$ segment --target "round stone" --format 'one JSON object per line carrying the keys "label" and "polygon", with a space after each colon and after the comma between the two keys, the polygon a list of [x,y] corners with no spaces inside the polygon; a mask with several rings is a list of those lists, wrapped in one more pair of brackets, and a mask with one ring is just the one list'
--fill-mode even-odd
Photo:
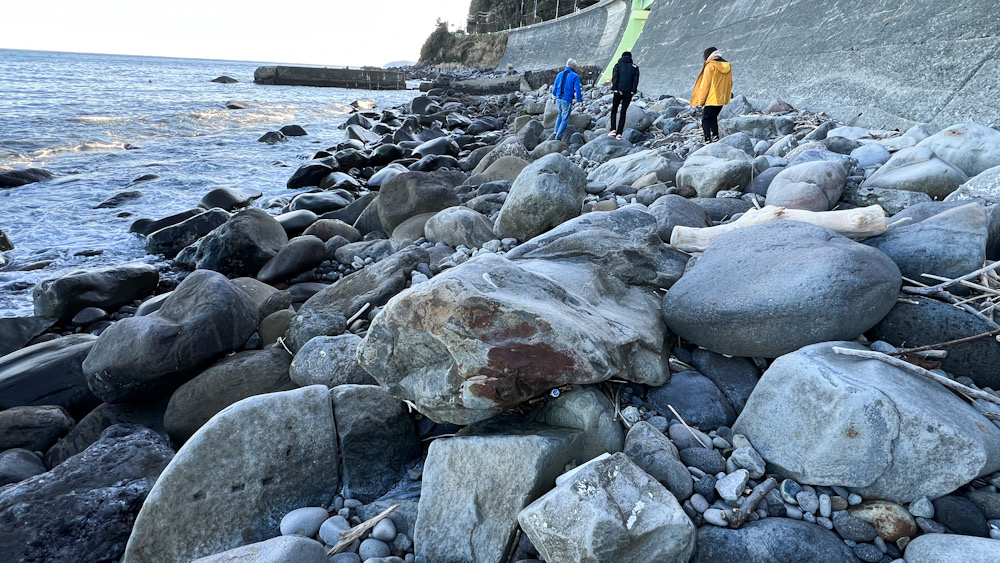
{"label": "round stone", "polygon": [[832,513],[832,506],[831,497],[826,494],[820,494],[819,497],[819,509],[821,517],[829,518]]}
{"label": "round stone", "polygon": [[696,493],[690,498],[691,505],[698,513],[703,513],[708,510],[710,505],[707,499],[700,494]]}
{"label": "round stone", "polygon": [[388,545],[384,542],[380,540],[372,538],[368,538],[361,543],[358,553],[362,561],[366,561],[369,559],[381,557],[386,557],[390,555],[391,551]]}
{"label": "round stone", "polygon": [[790,504],[797,504],[796,495],[802,491],[801,485],[790,479],[784,479],[780,485],[779,490],[783,500]]}
{"label": "round stone", "polygon": [[330,563],[360,563],[363,561],[358,554],[354,553],[345,552],[341,552],[331,557]]}
{"label": "round stone", "polygon": [[796,499],[800,507],[804,513],[814,514],[818,510],[820,505],[818,496],[813,492],[804,490],[796,495]]}
{"label": "round stone", "polygon": [[330,518],[323,522],[319,529],[319,536],[322,541],[328,545],[334,545],[340,541],[341,537],[340,532],[350,530],[351,526],[344,516],[338,514]]}
{"label": "round stone", "polygon": [[911,514],[916,517],[933,518],[934,514],[934,506],[928,497],[924,496],[917,499],[909,505],[908,509]]}
{"label": "round stone", "polygon": [[296,535],[308,537],[315,537],[323,523],[329,518],[329,514],[325,508],[317,507],[305,507],[293,510],[285,515],[280,522],[279,528],[281,535]]}
{"label": "round stone", "polygon": [[875,545],[868,543],[859,543],[853,547],[856,556],[863,561],[870,563],[875,563],[880,562],[884,554]]}
{"label": "round stone", "polygon": [[728,527],[728,522],[725,516],[725,512],[720,509],[713,508],[705,511],[703,514],[705,521],[716,526]]}
{"label": "round stone", "polygon": [[385,518],[378,522],[374,527],[372,531],[371,537],[386,542],[390,542],[395,539],[397,531],[394,522],[387,518]]}

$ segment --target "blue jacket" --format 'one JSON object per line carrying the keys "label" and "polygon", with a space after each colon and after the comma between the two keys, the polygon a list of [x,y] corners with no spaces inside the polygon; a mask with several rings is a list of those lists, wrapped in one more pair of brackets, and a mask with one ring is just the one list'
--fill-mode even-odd
{"label": "blue jacket", "polygon": [[562,99],[572,101],[575,93],[576,101],[583,102],[580,77],[569,67],[566,67],[563,71],[558,74],[555,80],[552,90],[552,94],[558,99]]}

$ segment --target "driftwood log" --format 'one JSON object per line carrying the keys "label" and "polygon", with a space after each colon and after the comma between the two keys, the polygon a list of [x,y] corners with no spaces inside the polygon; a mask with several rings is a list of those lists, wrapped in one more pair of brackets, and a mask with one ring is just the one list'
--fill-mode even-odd
{"label": "driftwood log", "polygon": [[824,227],[852,239],[858,240],[876,236],[885,232],[888,228],[884,210],[878,204],[862,208],[822,212],[815,212],[770,205],[759,209],[750,209],[734,222],[705,228],[675,226],[671,234],[670,243],[674,248],[686,252],[702,252],[721,235],[737,229],[776,220],[788,220],[804,222]]}

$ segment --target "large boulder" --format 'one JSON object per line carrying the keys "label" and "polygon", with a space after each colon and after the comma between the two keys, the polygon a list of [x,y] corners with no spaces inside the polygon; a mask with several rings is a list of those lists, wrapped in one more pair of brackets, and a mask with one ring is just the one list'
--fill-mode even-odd
{"label": "large boulder", "polygon": [[483,173],[483,178],[492,181],[498,181],[502,180],[510,182],[514,182],[523,170],[529,165],[529,161],[518,157],[508,156],[499,159],[488,167]]}
{"label": "large boulder", "polygon": [[169,437],[163,427],[163,415],[166,404],[166,397],[152,402],[135,405],[102,403],[81,419],[66,436],[46,451],[43,460],[46,467],[51,469],[82,452],[99,440],[105,431],[115,425],[135,425],[145,427],[153,430],[165,438]]}
{"label": "large boulder", "polygon": [[[899,301],[893,308],[872,330],[872,336],[899,347],[916,347],[936,344],[978,335],[1000,329],[997,324],[960,308],[932,299],[908,295],[906,300]],[[942,369],[956,376],[964,376],[973,379],[977,385],[1000,389],[1000,372],[996,369],[1000,362],[1000,343],[993,339],[981,339],[958,346],[947,347],[948,355],[940,360]]]}
{"label": "large boulder", "polygon": [[341,472],[345,496],[366,503],[370,503],[385,494],[405,477],[407,466],[421,453],[413,422],[410,418],[406,406],[377,385],[347,385],[338,386],[332,390],[331,395],[342,465]]}
{"label": "large boulder", "polygon": [[984,262],[989,234],[987,216],[983,206],[976,203],[968,203],[915,222],[900,222],[883,234],[865,240],[864,244],[880,250],[894,261],[904,277],[924,283],[932,284],[937,282],[921,274],[931,274],[951,279],[959,277],[979,269]]}
{"label": "large boulder", "polygon": [[994,563],[1000,550],[1000,540],[964,535],[937,533],[929,533],[918,537],[908,543],[904,552],[907,563],[948,563],[956,561],[961,561],[965,563]]}
{"label": "large boulder", "polygon": [[497,238],[493,231],[493,225],[484,215],[465,206],[457,206],[448,208],[437,213],[427,221],[424,227],[424,232],[428,242],[441,242],[449,246],[455,247],[462,245],[471,248],[478,248],[487,242]]}
{"label": "large boulder", "polygon": [[632,150],[633,146],[631,142],[605,135],[600,135],[582,146],[578,152],[587,159],[601,163],[607,162],[609,160],[627,155]]}
{"label": "large boulder", "polygon": [[257,279],[266,283],[273,283],[287,280],[298,274],[311,270],[322,263],[327,257],[326,245],[320,238],[312,235],[303,235],[294,238],[263,266],[257,274]]}
{"label": "large boulder", "polygon": [[329,391],[325,386],[311,386],[301,389],[251,397],[234,404],[214,417],[185,444],[157,480],[136,519],[123,561],[129,563],[158,562],[184,562],[276,536],[281,518],[291,510],[306,506],[320,506],[329,502],[339,489],[337,440]]}
{"label": "large boulder", "polygon": [[0,551],[6,561],[114,561],[121,556],[142,503],[173,454],[165,439],[148,429],[119,425],[111,428],[91,447],[50,471],[0,489],[0,521],[10,523],[0,528]]}
{"label": "large boulder", "polygon": [[790,221],[774,221],[725,233],[712,243],[694,265],[664,296],[662,310],[668,328],[683,338],[721,354],[751,357],[776,357],[817,342],[855,338],[876,324],[895,304],[901,282],[899,270],[889,257],[876,250],[814,225]]}
{"label": "large boulder", "polygon": [[129,264],[122,266],[118,266],[88,271],[78,271],[52,279],[39,282],[33,289],[34,312],[36,316],[68,319],[87,307],[97,307],[107,310],[114,310],[133,301],[150,295],[155,289],[159,280],[159,274],[155,267],[148,264]]}
{"label": "large boulder", "polygon": [[598,182],[609,186],[630,185],[641,178],[655,172],[658,182],[673,182],[682,163],[681,159],[671,152],[663,152],[656,150],[643,150],[637,152],[609,160],[605,162],[590,172],[587,177],[587,182]]}
{"label": "large boulder", "polygon": [[965,172],[939,157],[928,147],[918,146],[904,149],[894,154],[884,165],[879,168],[864,182],[863,186],[869,188],[901,190],[924,193],[935,199],[941,199],[953,192],[970,179]]}
{"label": "large boulder", "polygon": [[282,347],[263,350],[243,351],[227,357],[213,365],[180,387],[172,394],[164,416],[164,425],[172,440],[180,444],[186,441],[213,416],[230,405],[251,396],[294,389],[298,387],[289,379],[289,368],[292,358]]}
{"label": "large boulder", "polygon": [[530,160],[529,152],[518,137],[512,135],[484,154],[472,170],[472,174],[478,174],[483,172],[490,166],[498,160],[504,157],[509,156],[517,157],[523,160]]}
{"label": "large boulder", "polygon": [[622,426],[615,418],[615,407],[609,399],[595,387],[588,386],[562,393],[547,404],[539,417],[540,421],[552,425],[580,430],[583,434],[581,462],[586,461],[605,453],[614,453],[622,450],[624,443],[624,432]]}
{"label": "large boulder", "polygon": [[742,132],[753,138],[760,139],[769,139],[786,135],[792,133],[795,127],[795,119],[790,116],[740,116],[719,120],[719,132],[724,136]]}
{"label": "large boulder", "polygon": [[978,174],[963,184],[946,198],[946,201],[974,199],[975,198],[981,198],[995,203],[1000,202],[1000,166],[996,166]]}
{"label": "large boulder", "polygon": [[788,518],[765,518],[747,524],[738,530],[708,525],[700,527],[697,534],[697,549],[691,563],[788,563],[810,561],[823,561],[831,563],[855,563],[859,561],[851,548],[834,532],[812,523]]}
{"label": "large boulder", "polygon": [[331,561],[323,544],[315,540],[300,536],[291,535],[275,537],[271,539],[246,545],[215,554],[196,559],[191,563],[284,563],[288,562],[303,563],[327,563]]}
{"label": "large boulder", "polygon": [[19,406],[57,405],[66,408],[74,418],[80,419],[101,402],[90,390],[82,365],[98,338],[89,334],[74,334],[26,347],[16,352],[0,357],[0,409],[8,409]]}
{"label": "large boulder", "polygon": [[168,258],[173,258],[182,250],[225,223],[231,215],[223,209],[212,209],[184,220],[178,223],[166,226],[150,233],[146,237],[146,253],[151,254],[162,254]]}
{"label": "large boulder", "polygon": [[288,243],[288,236],[280,223],[264,211],[254,208],[250,208],[235,215],[226,222],[199,241],[193,259],[197,268],[217,271],[231,277],[246,276],[253,276]]}
{"label": "large boulder", "polygon": [[54,178],[53,174],[45,170],[37,168],[26,168],[14,170],[4,170],[0,171],[0,188],[8,188],[17,187],[28,184],[45,181]]}
{"label": "large boulder", "polygon": [[705,208],[686,198],[675,194],[668,194],[659,198],[650,205],[647,211],[657,219],[657,227],[660,238],[665,242],[669,242],[675,226],[703,228],[712,226],[712,222],[706,212]]}
{"label": "large boulder", "polygon": [[642,563],[656,561],[688,561],[695,548],[695,527],[672,494],[623,454],[617,453],[608,458],[588,464],[518,514],[518,523],[546,561],[569,561],[592,563],[612,560],[627,563]]}
{"label": "large boulder", "polygon": [[377,204],[377,213],[385,232],[391,233],[393,229],[408,218],[419,214],[439,211],[460,204],[459,199],[454,190],[455,179],[451,174],[443,172],[406,172],[393,177],[384,183],[380,189]]}
{"label": "large boulder", "polygon": [[288,370],[290,379],[300,386],[321,384],[333,389],[339,385],[350,384],[377,385],[377,383],[360,365],[357,360],[357,349],[362,341],[361,336],[351,333],[334,336],[320,336],[313,338],[298,350]]}
{"label": "large boulder", "polygon": [[671,286],[683,270],[686,257],[662,244],[656,233],[655,219],[633,207],[606,214],[588,214],[520,247],[505,257],[487,253],[438,275],[391,300],[373,322],[359,351],[360,364],[396,397],[413,401],[422,412],[435,420],[465,424],[482,419],[566,383],[593,383],[616,377],[657,386],[667,381],[662,352],[664,334],[652,289]]}
{"label": "large boulder", "polygon": [[752,178],[753,165],[751,157],[741,150],[719,143],[712,143],[691,154],[676,173],[676,184],[680,187],[693,187],[701,198],[713,198],[721,190],[742,190],[748,186]]}
{"label": "large boulder", "polygon": [[53,326],[57,319],[49,317],[26,316],[28,317],[0,317],[0,358],[20,349],[31,340]]}
{"label": "large boulder", "polygon": [[971,177],[1000,164],[1000,131],[985,125],[970,122],[963,124],[955,125],[934,134],[919,142],[917,146],[928,148],[945,160],[958,168]]}
{"label": "large boulder", "polygon": [[810,346],[776,359],[760,380],[732,430],[745,435],[763,458],[785,475],[799,483],[844,486],[862,496],[906,503],[924,496],[932,498],[948,494],[969,481],[1000,469],[1000,429],[972,406],[937,383],[874,359],[864,359],[834,354],[833,347],[864,349],[851,342],[826,342]]}
{"label": "large boulder", "polygon": [[0,451],[15,448],[22,448],[32,451],[44,451],[69,432],[74,425],[74,421],[63,407],[50,406],[22,406],[0,411]]}
{"label": "large boulder", "polygon": [[846,172],[840,162],[814,161],[786,168],[775,176],[767,188],[766,205],[782,206],[793,209],[802,209],[810,211],[828,211],[834,208],[840,198],[846,183]]}
{"label": "large boulder", "polygon": [[363,307],[380,307],[405,288],[410,274],[418,264],[430,262],[427,251],[418,247],[411,247],[402,250],[381,261],[366,267],[317,292],[304,303],[289,323],[287,331],[287,343],[293,352],[297,352],[311,339],[318,336],[337,336],[346,330],[346,319],[354,315]]}
{"label": "large boulder", "polygon": [[579,431],[533,425],[481,430],[474,426],[464,429],[459,437],[435,440],[431,443],[424,466],[414,539],[415,553],[427,557],[427,561],[473,561],[481,563],[503,563],[517,527],[517,512],[546,492],[567,464],[579,454]]}
{"label": "large boulder", "polygon": [[107,402],[125,402],[144,399],[173,390],[213,360],[230,352],[241,349],[256,329],[258,320],[258,311],[248,296],[219,273],[199,269],[182,281],[157,311],[149,315],[124,319],[115,323],[103,332],[83,363],[83,369],[93,393]]}
{"label": "large boulder", "polygon": [[494,225],[494,231],[502,238],[512,237],[522,241],[527,240],[579,215],[585,195],[586,177],[582,170],[561,154],[554,153],[544,157],[526,167],[513,183]]}

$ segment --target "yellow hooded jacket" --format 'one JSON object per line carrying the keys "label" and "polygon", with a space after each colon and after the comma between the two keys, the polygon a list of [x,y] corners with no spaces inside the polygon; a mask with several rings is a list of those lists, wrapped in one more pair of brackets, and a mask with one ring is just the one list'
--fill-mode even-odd
{"label": "yellow hooded jacket", "polygon": [[696,81],[691,99],[690,106],[722,106],[727,104],[731,101],[732,81],[731,66],[729,62],[714,59],[710,59],[704,63],[703,69]]}

